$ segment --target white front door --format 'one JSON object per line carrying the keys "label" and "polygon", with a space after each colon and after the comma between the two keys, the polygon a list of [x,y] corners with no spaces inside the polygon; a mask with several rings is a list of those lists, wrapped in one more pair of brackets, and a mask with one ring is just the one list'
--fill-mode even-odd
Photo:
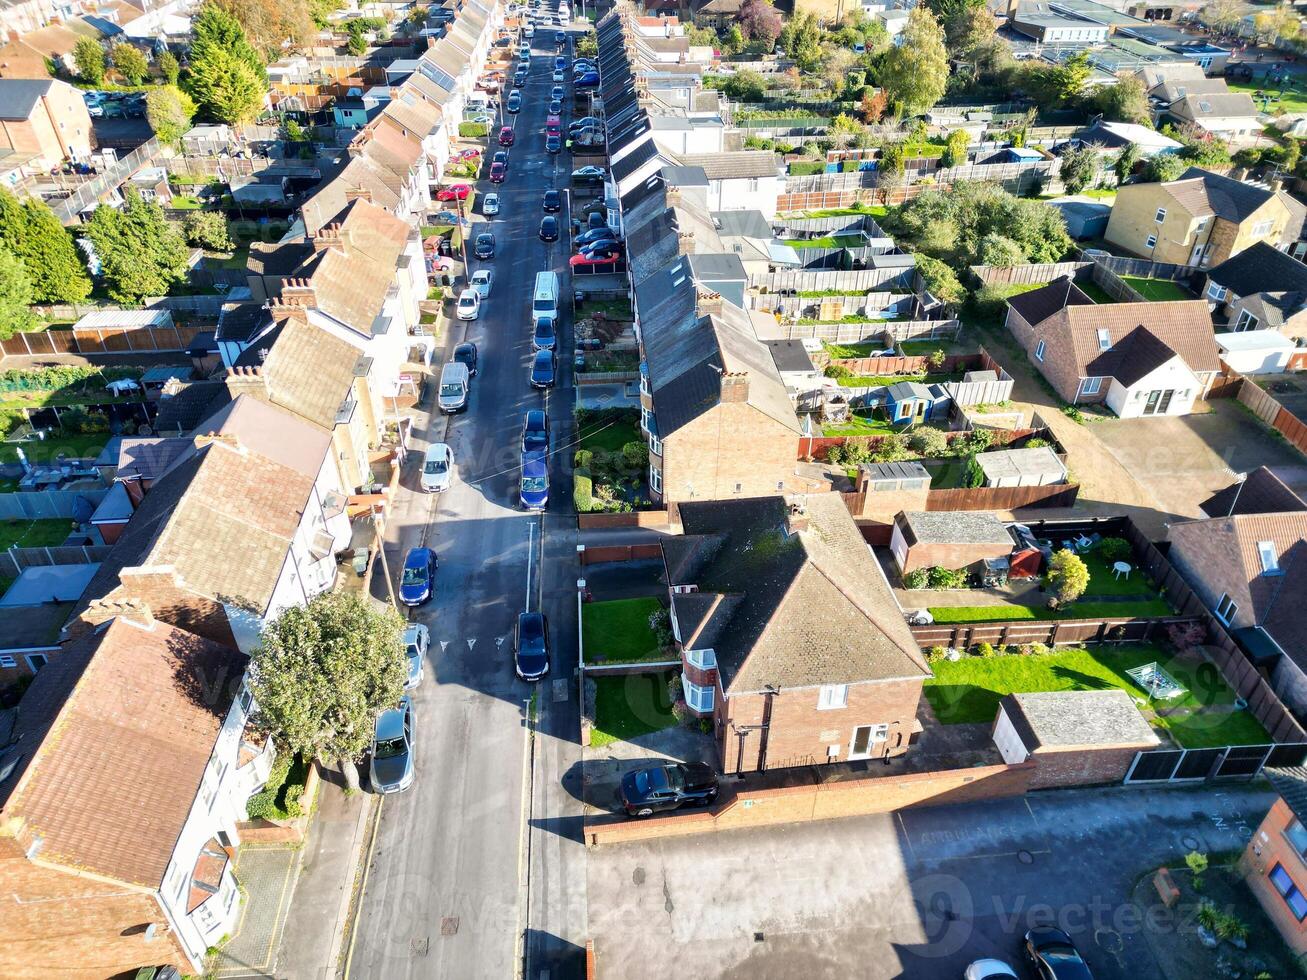
{"label": "white front door", "polygon": [[1200,239],[1192,249],[1189,261],[1189,265],[1200,265],[1204,246]]}
{"label": "white front door", "polygon": [[853,760],[869,758],[875,753],[878,743],[885,741],[888,734],[888,724],[879,724],[877,725],[865,725],[856,727],[850,745],[848,759]]}

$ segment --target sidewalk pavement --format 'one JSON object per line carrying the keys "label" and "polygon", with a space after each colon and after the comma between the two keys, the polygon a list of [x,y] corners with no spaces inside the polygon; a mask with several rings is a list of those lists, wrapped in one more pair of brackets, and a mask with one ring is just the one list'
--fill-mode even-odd
{"label": "sidewalk pavement", "polygon": [[329,980],[338,974],[356,881],[372,813],[378,798],[363,792],[347,798],[341,787],[324,779],[320,785],[318,809],[300,853],[298,894],[290,907],[276,964],[278,977],[287,980]]}
{"label": "sidewalk pavement", "polygon": [[247,845],[240,849],[235,869],[236,876],[245,894],[236,932],[213,958],[211,975],[219,978],[272,977],[277,967],[277,953],[300,868],[299,849],[292,845]]}

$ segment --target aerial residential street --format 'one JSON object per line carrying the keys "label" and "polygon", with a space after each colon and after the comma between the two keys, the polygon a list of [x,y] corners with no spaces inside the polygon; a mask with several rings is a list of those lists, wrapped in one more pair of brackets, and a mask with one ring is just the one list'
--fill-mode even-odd
{"label": "aerial residential street", "polygon": [[[562,517],[527,515],[517,504],[519,447],[524,411],[547,405],[552,429],[552,476],[560,481],[572,421],[567,359],[560,358],[560,387],[543,394],[528,385],[532,351],[530,301],[536,272],[558,269],[566,298],[567,228],[558,243],[542,243],[537,236],[543,192],[568,183],[568,156],[544,151],[544,121],[554,47],[550,29],[533,62],[521,113],[502,117],[517,132],[506,183],[479,185],[499,192],[501,211],[493,220],[474,214],[472,236],[488,227],[498,238],[496,259],[468,267],[493,269],[496,281],[477,321],[453,322],[444,355],[458,342],[475,341],[481,354],[467,413],[443,417],[434,408],[434,389],[428,393],[428,427],[418,429],[386,545],[391,571],[396,573],[408,549],[423,543],[436,549],[440,562],[434,599],[410,618],[428,625],[433,643],[426,679],[416,694],[418,779],[411,791],[385,799],[360,910],[349,971],[356,976],[510,976],[525,955],[542,964],[568,958],[583,944],[584,909],[584,855],[577,826],[571,861],[565,860],[554,822],[573,801],[558,779],[576,758],[575,638],[574,525]],[[536,686],[513,676],[513,630],[518,612],[543,606],[553,645],[552,673]],[[426,496],[416,486],[423,448],[441,440],[452,446],[456,469],[451,490]],[[526,717],[534,694],[540,733],[533,752]],[[561,302],[559,348],[567,352],[570,320]],[[528,924],[527,861],[532,870]],[[568,498],[555,484],[554,502]],[[518,946],[526,934],[531,950]]]}

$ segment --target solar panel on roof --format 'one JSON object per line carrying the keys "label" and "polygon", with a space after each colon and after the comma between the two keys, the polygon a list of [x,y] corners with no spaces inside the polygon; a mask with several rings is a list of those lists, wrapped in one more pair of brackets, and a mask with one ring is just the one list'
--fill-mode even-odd
{"label": "solar panel on roof", "polygon": [[446,89],[452,91],[455,89],[455,81],[449,74],[437,66],[429,62],[423,62],[419,69],[425,77]]}

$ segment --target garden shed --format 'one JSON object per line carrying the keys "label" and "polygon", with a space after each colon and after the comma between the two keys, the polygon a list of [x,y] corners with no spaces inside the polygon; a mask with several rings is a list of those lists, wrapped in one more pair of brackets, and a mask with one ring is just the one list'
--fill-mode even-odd
{"label": "garden shed", "polygon": [[939,385],[928,385],[914,381],[901,381],[885,388],[885,404],[891,420],[898,422],[903,421],[923,421],[945,413],[952,401]]}
{"label": "garden shed", "polygon": [[953,570],[965,568],[975,563],[1009,556],[1013,549],[1014,541],[1004,522],[991,512],[948,512],[900,511],[894,518],[890,546],[900,572],[904,574],[920,568],[941,567]]}
{"label": "garden shed", "polygon": [[992,730],[993,741],[1008,765],[1032,760],[1038,764],[1030,782],[1031,789],[1097,783],[1115,783],[1123,780],[1138,752],[1156,748],[1161,741],[1128,692],[1120,689],[1013,693],[1001,699]]}
{"label": "garden shed", "polygon": [[984,487],[1015,487],[1057,485],[1067,483],[1067,468],[1050,446],[999,450],[977,454],[975,458],[984,475]]}
{"label": "garden shed", "polygon": [[1074,200],[1050,202],[1060,213],[1064,221],[1068,234],[1077,241],[1102,237],[1106,230],[1112,207],[1104,203]]}
{"label": "garden shed", "polygon": [[1275,330],[1251,330],[1231,333],[1217,333],[1214,338],[1221,359],[1229,368],[1243,375],[1273,374],[1286,372],[1299,349],[1291,338]]}
{"label": "garden shed", "polygon": [[920,461],[898,461],[894,462],[865,464],[862,468],[867,477],[867,489],[872,492],[899,492],[907,490],[922,491],[930,489],[931,474]]}

